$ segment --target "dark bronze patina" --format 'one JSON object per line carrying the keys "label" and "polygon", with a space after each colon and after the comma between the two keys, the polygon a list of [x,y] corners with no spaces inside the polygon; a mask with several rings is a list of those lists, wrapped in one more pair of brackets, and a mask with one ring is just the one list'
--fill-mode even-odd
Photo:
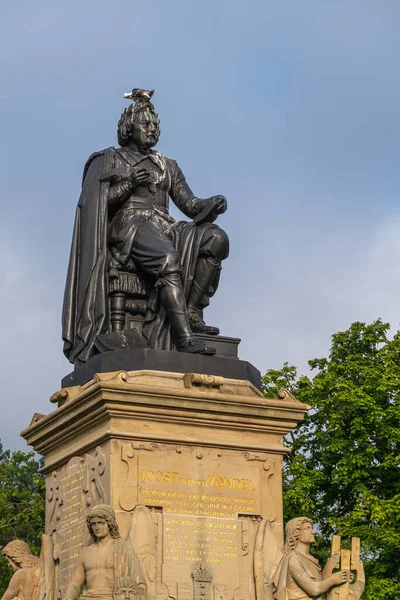
{"label": "dark bronze patina", "polygon": [[[135,89],[125,96],[133,101],[123,113],[118,124],[118,148],[111,147],[90,156],[84,168],[82,190],[77,209],[63,308],[63,330],[64,352],[68,359],[78,367],[99,352],[146,346],[160,350],[175,350],[197,354],[213,354],[214,350],[194,334],[219,334],[218,328],[206,325],[203,319],[203,310],[217,289],[222,262],[229,254],[229,241],[226,233],[213,223],[218,215],[226,211],[227,203],[224,195],[201,199],[193,194],[176,162],[153,150],[159,139],[160,123],[151,100],[154,91]],[[169,216],[169,197],[191,221],[176,222]]]}

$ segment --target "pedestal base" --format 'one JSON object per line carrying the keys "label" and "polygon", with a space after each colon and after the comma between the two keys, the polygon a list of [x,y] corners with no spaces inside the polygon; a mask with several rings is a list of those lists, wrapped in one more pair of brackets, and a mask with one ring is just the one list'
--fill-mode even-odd
{"label": "pedestal base", "polygon": [[[283,543],[281,464],[283,455],[287,452],[282,439],[303,417],[308,408],[283,390],[276,399],[266,399],[256,387],[248,381],[189,371],[185,373],[143,370],[97,374],[90,382],[60,390],[51,398],[59,407],[47,416],[37,415],[22,435],[33,448],[45,457],[46,493],[46,531],[53,539],[58,586],[62,598],[76,568],[81,549],[89,540],[85,519],[89,509],[99,503],[107,503],[115,509],[122,537],[126,536],[131,524],[135,533],[134,547],[144,569],[151,563],[152,578],[147,580],[149,600],[262,600],[263,565],[268,564],[268,554]],[[187,356],[188,361],[195,359],[198,366],[209,360],[215,366],[217,358]]]}
{"label": "pedestal base", "polygon": [[[206,356],[170,351],[159,351],[148,348],[138,348],[118,351],[106,352],[97,355],[76,369],[64,378],[61,383],[62,387],[67,387],[79,385],[83,385],[92,379],[96,373],[107,373],[119,370],[133,371],[146,369],[182,373],[194,372],[248,381],[261,390],[261,374],[253,365],[246,361],[241,361],[234,357],[230,358],[218,356]],[[201,336],[211,345],[213,336]],[[221,336],[215,336],[216,341]]]}

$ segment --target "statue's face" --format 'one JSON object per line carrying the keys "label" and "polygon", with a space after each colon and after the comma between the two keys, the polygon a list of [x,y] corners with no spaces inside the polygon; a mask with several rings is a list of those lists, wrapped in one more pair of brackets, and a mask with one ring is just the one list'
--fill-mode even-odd
{"label": "statue's face", "polygon": [[299,537],[299,541],[302,542],[306,544],[311,544],[315,542],[315,537],[313,528],[312,524],[308,522],[304,522],[301,528]]}
{"label": "statue's face", "polygon": [[109,533],[109,529],[108,524],[106,520],[99,517],[93,517],[90,521],[91,529],[93,533],[93,534],[97,539],[98,540],[105,538]]}
{"label": "statue's face", "polygon": [[160,133],[158,121],[155,115],[149,110],[143,110],[139,112],[134,121],[132,135],[133,142],[141,149],[149,149],[155,146],[158,141]]}

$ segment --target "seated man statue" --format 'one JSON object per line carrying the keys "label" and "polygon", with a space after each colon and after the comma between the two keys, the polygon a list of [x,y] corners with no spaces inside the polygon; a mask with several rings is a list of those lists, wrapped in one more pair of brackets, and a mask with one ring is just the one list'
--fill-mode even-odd
{"label": "seated man statue", "polygon": [[329,558],[323,571],[317,560],[309,552],[310,545],[315,541],[312,521],[304,516],[289,521],[286,526],[286,545],[282,556],[274,574],[275,600],[325,600],[327,592],[333,587],[342,585],[348,581],[349,575],[345,570],[332,574],[333,570],[339,567],[339,555]]}
{"label": "seated man statue", "polygon": [[11,600],[15,599],[22,600],[39,600],[40,596],[39,592],[40,576],[40,559],[33,555],[28,545],[23,540],[13,540],[3,548],[2,552],[11,568],[15,572],[1,600]]}
{"label": "seated man statue", "polygon": [[94,543],[83,549],[77,568],[63,600],[76,600],[80,598],[84,600],[147,600],[146,586],[142,572],[134,550],[128,541],[121,539],[114,511],[110,505],[99,505],[92,508],[87,517],[87,526]]}
{"label": "seated man statue", "polygon": [[[160,121],[151,101],[152,91],[134,89],[127,97],[134,101],[123,113],[118,124],[119,149],[110,148],[94,154],[89,158],[84,171],[82,192],[78,205],[63,307],[63,328],[64,352],[70,361],[76,365],[82,364],[94,355],[97,337],[111,332],[107,284],[109,275],[117,277],[119,272],[137,272],[149,283],[152,290],[147,305],[142,334],[149,347],[162,350],[172,350],[200,354],[213,354],[215,350],[196,337],[194,333],[219,334],[219,329],[204,324],[202,312],[217,289],[222,260],[228,256],[229,242],[227,235],[214,222],[218,215],[226,211],[227,202],[223,195],[202,199],[195,196],[188,185],[177,163],[152,148],[157,144],[160,133]],[[191,221],[176,222],[169,216],[169,197]]]}

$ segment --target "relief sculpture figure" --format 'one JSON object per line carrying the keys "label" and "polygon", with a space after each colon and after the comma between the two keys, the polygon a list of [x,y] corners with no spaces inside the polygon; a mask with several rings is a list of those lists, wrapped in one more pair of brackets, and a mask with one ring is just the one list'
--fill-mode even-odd
{"label": "relief sculpture figure", "polygon": [[360,584],[364,577],[362,567],[362,562],[360,566],[361,572],[357,574],[357,581],[351,585],[352,578],[350,570],[344,569],[334,573],[332,572],[340,567],[340,553],[334,551],[322,570],[317,560],[309,552],[310,546],[315,540],[312,521],[305,517],[299,517],[288,522],[286,526],[286,543],[283,554],[277,566],[274,576],[274,600],[326,600],[328,592],[338,589],[337,598],[341,600],[358,600],[362,593],[364,586]]}
{"label": "relief sculpture figure", "polygon": [[21,540],[14,540],[8,543],[2,550],[3,555],[14,572],[8,587],[1,600],[45,600],[54,600],[55,578],[55,567],[53,557],[53,545],[50,536],[42,535],[42,546],[40,558],[32,554],[28,544]]}
{"label": "relief sculpture figure", "polygon": [[[257,534],[254,555],[254,572],[256,595],[256,600],[359,600],[364,589],[365,581],[363,565],[359,557],[359,538],[352,538],[352,551],[346,550],[340,551],[340,538],[335,535],[332,541],[332,553],[323,570],[320,566],[318,560],[310,554],[310,546],[315,540],[312,521],[304,516],[289,521],[286,526],[286,544],[282,551],[277,543],[269,521],[261,521]],[[352,575],[356,570],[356,578]]]}
{"label": "relief sculpture figure", "polygon": [[[118,124],[118,148],[111,147],[93,154],[88,160],[84,170],[82,190],[77,210],[63,306],[63,329],[64,353],[71,362],[79,366],[100,351],[131,347],[141,340],[144,345],[157,350],[175,350],[197,354],[214,354],[216,349],[194,334],[218,335],[219,329],[204,323],[203,311],[218,287],[222,261],[229,255],[228,235],[213,221],[228,208],[224,195],[200,198],[193,193],[176,161],[153,149],[160,136],[160,121],[151,100],[154,91],[135,89],[124,96],[133,101],[123,113]],[[189,220],[176,223],[169,213],[169,197]],[[129,313],[136,319],[134,327],[126,324]]]}
{"label": "relief sculpture figure", "polygon": [[90,600],[147,600],[146,584],[138,560],[130,542],[121,538],[113,509],[107,505],[97,505],[91,509],[87,517],[87,524],[93,543],[83,549],[77,568],[63,600]]}

